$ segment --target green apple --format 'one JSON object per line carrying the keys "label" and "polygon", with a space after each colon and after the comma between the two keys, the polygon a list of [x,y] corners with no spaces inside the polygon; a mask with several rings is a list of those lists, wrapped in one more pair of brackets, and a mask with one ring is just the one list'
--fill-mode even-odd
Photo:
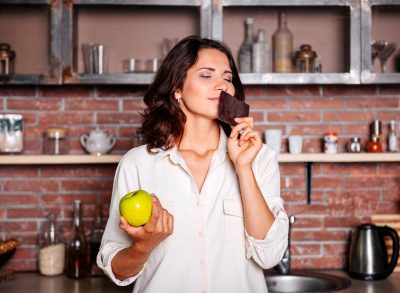
{"label": "green apple", "polygon": [[147,223],[150,219],[152,211],[152,196],[147,192],[143,190],[136,190],[138,191],[131,192],[127,194],[120,200],[119,207],[120,214],[124,217],[129,224],[136,227],[141,226]]}

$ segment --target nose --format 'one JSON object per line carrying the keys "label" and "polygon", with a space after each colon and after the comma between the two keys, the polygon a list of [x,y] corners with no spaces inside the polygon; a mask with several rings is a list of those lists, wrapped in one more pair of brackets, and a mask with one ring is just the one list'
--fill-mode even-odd
{"label": "nose", "polygon": [[222,91],[227,91],[228,87],[228,82],[224,79],[222,78],[217,81],[215,86],[217,90]]}

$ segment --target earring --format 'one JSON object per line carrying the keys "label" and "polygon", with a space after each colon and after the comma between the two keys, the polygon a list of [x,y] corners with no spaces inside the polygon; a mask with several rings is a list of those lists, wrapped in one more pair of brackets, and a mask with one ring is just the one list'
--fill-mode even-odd
{"label": "earring", "polygon": [[176,94],[175,98],[178,102],[179,103],[182,98],[180,95]]}

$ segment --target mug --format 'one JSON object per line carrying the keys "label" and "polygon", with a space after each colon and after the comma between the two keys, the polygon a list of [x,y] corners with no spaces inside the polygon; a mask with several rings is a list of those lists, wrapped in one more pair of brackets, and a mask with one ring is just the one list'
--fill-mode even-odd
{"label": "mug", "polygon": [[269,129],[265,131],[265,136],[266,144],[272,148],[275,152],[275,153],[280,154],[282,135],[282,130],[278,129]]}
{"label": "mug", "polygon": [[303,137],[299,135],[292,135],[288,137],[289,141],[289,152],[292,154],[300,154],[302,151],[302,147]]}

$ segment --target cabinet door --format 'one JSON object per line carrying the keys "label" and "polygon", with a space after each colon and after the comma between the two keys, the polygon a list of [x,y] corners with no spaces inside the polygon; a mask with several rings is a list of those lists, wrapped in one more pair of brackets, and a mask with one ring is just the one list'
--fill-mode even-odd
{"label": "cabinet door", "polygon": [[[65,4],[63,20],[69,30],[63,34],[65,38],[64,57],[64,83],[79,83],[102,84],[106,83],[121,84],[148,84],[152,81],[155,71],[165,55],[166,39],[173,43],[189,35],[200,35],[208,38],[211,34],[210,26],[205,24],[211,24],[211,8],[210,1],[114,1],[92,1],[80,0],[70,4]],[[85,62],[84,48],[88,44],[100,44],[105,46],[105,69],[103,73],[91,70]],[[135,60],[135,67],[125,71],[123,64],[130,62],[127,60]]]}
{"label": "cabinet door", "polygon": [[400,36],[398,32],[400,25],[400,1],[390,0],[372,0],[368,1],[362,1],[362,67],[361,78],[363,83],[400,83]]}
{"label": "cabinet door", "polygon": [[15,53],[13,73],[0,75],[0,84],[56,84],[61,83],[61,36],[59,32],[61,24],[61,0],[49,1],[12,1],[0,0],[0,42],[9,44]]}
{"label": "cabinet door", "polygon": [[[281,1],[263,0],[216,0],[213,24],[213,38],[224,40],[230,46],[236,57],[241,43],[244,39],[244,21],[248,16],[254,19],[254,34],[260,29],[265,29],[267,42],[270,46],[269,61],[269,72],[261,74],[257,73],[249,73],[241,74],[243,84],[331,84],[351,84],[360,82],[360,1],[346,1],[336,0],[328,1],[286,0]],[[317,62],[322,65],[322,73],[297,73],[294,67],[293,73],[272,73],[272,37],[278,26],[278,15],[280,11],[285,11],[288,19],[288,26],[294,36],[292,57],[302,44],[310,44],[318,55]]]}

